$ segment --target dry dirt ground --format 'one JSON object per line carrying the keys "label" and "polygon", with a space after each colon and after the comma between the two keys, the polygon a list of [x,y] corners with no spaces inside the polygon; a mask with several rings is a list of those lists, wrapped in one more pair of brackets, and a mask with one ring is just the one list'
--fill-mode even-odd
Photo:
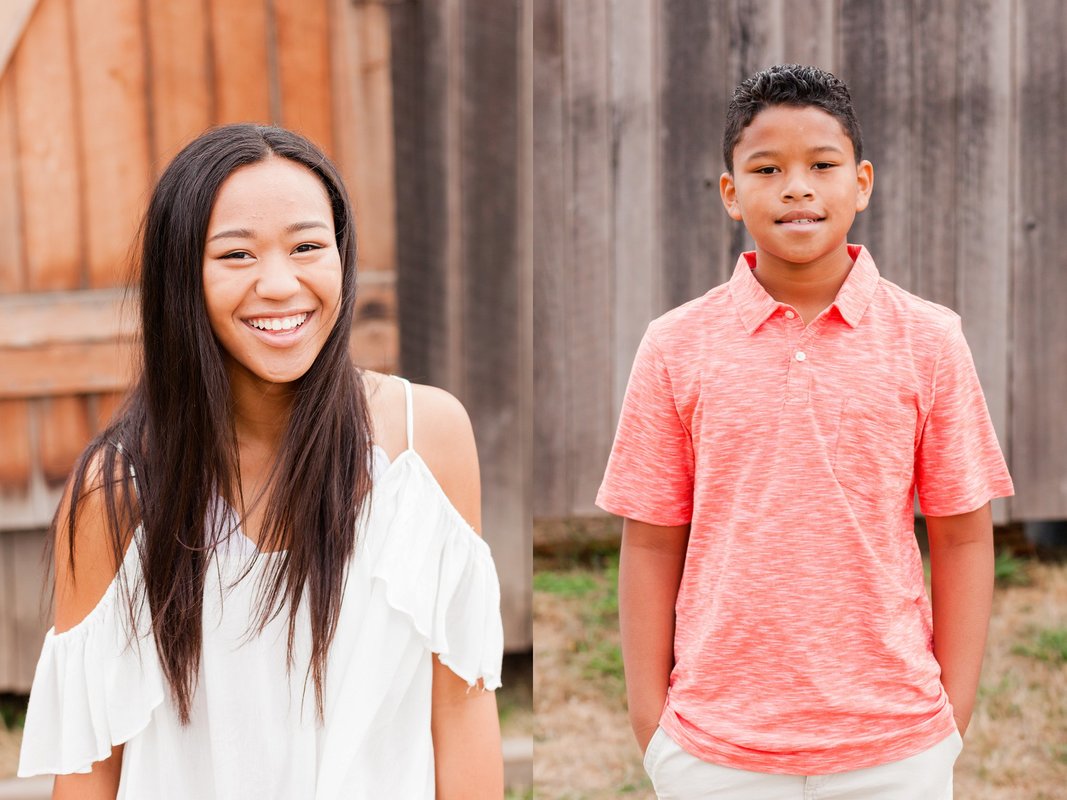
{"label": "dry dirt ground", "polygon": [[[535,747],[534,776],[537,800],[598,800],[610,798],[654,798],[626,719],[618,643],[614,584],[617,569],[609,559],[598,567],[539,570],[535,575],[534,619],[535,633]],[[997,591],[977,709],[955,772],[956,797],[960,800],[1062,800],[1067,798],[1067,567],[1016,561],[1006,565]]]}

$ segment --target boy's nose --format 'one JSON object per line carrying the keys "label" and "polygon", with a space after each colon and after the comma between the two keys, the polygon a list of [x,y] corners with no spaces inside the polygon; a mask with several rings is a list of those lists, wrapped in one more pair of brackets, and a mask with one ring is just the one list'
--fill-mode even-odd
{"label": "boy's nose", "polygon": [[782,190],[782,199],[813,198],[814,194],[810,183],[804,179],[801,175],[790,174]]}

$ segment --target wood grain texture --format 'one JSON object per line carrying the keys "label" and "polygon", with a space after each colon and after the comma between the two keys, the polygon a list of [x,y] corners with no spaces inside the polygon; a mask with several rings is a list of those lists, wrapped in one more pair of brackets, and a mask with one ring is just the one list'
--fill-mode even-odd
{"label": "wood grain texture", "polygon": [[594,502],[614,434],[612,422],[612,307],[612,156],[610,89],[610,38],[605,3],[564,3],[565,105],[567,139],[565,200],[568,204],[569,273],[565,298],[565,328],[583,333],[569,342],[566,419],[570,466],[570,506],[577,514],[596,513]]}
{"label": "wood grain texture", "polygon": [[459,332],[449,325],[449,271],[458,265],[458,235],[456,198],[450,195],[449,181],[458,182],[455,146],[449,134],[448,84],[453,54],[447,39],[449,2],[390,6],[391,69],[396,149],[397,230],[404,233],[397,236],[397,295],[401,341],[400,366],[406,376],[413,380],[456,388],[450,384]]}
{"label": "wood grain texture", "polygon": [[803,13],[796,13],[797,6],[787,0],[775,0],[780,6],[777,12],[782,20],[781,28],[782,32],[781,51],[777,56],[778,63],[796,63],[813,65],[836,73],[839,58],[836,47],[835,24],[835,0],[809,0],[804,4]]}
{"label": "wood grain texture", "polygon": [[12,558],[10,554],[11,546],[9,537],[0,531],[0,692],[25,692],[26,686],[16,680],[17,648],[13,620],[14,592],[14,580]]}
{"label": "wood grain texture", "polygon": [[104,289],[77,292],[40,294],[30,293],[0,296],[0,316],[6,323],[0,330],[0,349],[35,347],[55,343],[101,342],[117,339],[133,339],[139,331],[135,294],[128,299],[122,289]]}
{"label": "wood grain texture", "polygon": [[521,186],[519,82],[522,23],[518,3],[467,1],[463,11],[463,102],[459,107],[462,144],[462,305],[464,322],[462,347],[463,401],[470,413],[483,466],[482,471],[484,536],[493,550],[502,585],[501,608],[506,624],[506,648],[529,648],[531,640],[529,464],[523,443],[530,420],[523,417],[522,341],[530,341],[523,333],[522,263],[519,252],[519,198]]}
{"label": "wood grain texture", "polygon": [[1061,266],[1067,247],[1067,230],[1062,223],[1067,196],[1063,165],[1067,163],[1067,106],[1059,100],[1067,95],[1067,6],[1054,0],[1016,3],[1018,110],[1018,209],[1014,220],[1016,242],[1013,277],[1012,398],[1011,456],[1017,494],[1012,515],[1020,519],[1066,518],[1067,506],[1067,416],[1063,411],[1067,382],[1067,280]]}
{"label": "wood grain texture", "polygon": [[883,275],[906,289],[914,289],[911,243],[913,235],[912,209],[914,184],[912,166],[915,156],[912,132],[914,107],[911,90],[912,70],[912,21],[910,4],[886,0],[842,0],[838,16],[841,47],[840,77],[847,83],[864,132],[864,156],[874,164],[875,184],[870,206],[858,216],[850,234],[850,240],[867,246]]}
{"label": "wood grain texture", "polygon": [[5,243],[0,250],[0,293],[23,291],[26,282],[25,259],[22,230],[22,212],[20,200],[20,167],[16,121],[15,87],[13,70],[9,70],[0,76],[0,241]]}
{"label": "wood grain texture", "polygon": [[563,26],[562,0],[534,3],[533,12],[533,183],[534,278],[533,283],[533,393],[537,400],[533,420],[533,511],[535,518],[568,516],[569,512],[569,472],[567,424],[561,412],[566,407],[569,340],[564,314],[569,264],[567,255],[568,205],[566,197]]}
{"label": "wood grain texture", "polygon": [[0,534],[8,543],[12,571],[13,599],[9,623],[13,623],[13,635],[15,647],[13,670],[13,685],[24,689],[31,685],[46,631],[50,624],[50,572],[45,562],[44,535],[39,531],[16,531]]}
{"label": "wood grain texture", "polygon": [[329,0],[272,0],[274,12],[274,27],[277,52],[279,95],[281,103],[280,123],[302,133],[316,143],[329,155],[334,155],[334,135],[332,105],[331,45],[330,26],[341,23],[331,12],[337,7]]}
{"label": "wood grain texture", "polygon": [[355,213],[361,269],[395,271],[397,266],[397,241],[396,175],[390,28],[389,9],[379,5],[356,5],[346,0],[333,0],[332,13],[336,22],[333,26],[333,103],[335,123],[335,152],[349,191]]}
{"label": "wood grain texture", "polygon": [[23,493],[28,490],[32,460],[32,456],[29,435],[29,408],[26,400],[0,400],[0,491],[6,494]]}
{"label": "wood grain texture", "polygon": [[80,0],[72,4],[76,82],[78,93],[80,156],[84,177],[82,191],[83,217],[86,227],[87,284],[97,287],[124,285],[130,274],[129,255],[149,188],[150,166],[147,116],[144,25],[141,0]]}
{"label": "wood grain texture", "polygon": [[658,158],[659,71],[659,4],[636,4],[615,0],[609,6],[610,27],[611,101],[613,150],[612,201],[612,240],[614,287],[612,342],[612,420],[618,417],[634,356],[648,322],[662,311],[661,221],[659,203],[660,174]]}
{"label": "wood grain texture", "polygon": [[79,288],[83,282],[83,219],[80,201],[81,163],[79,159],[75,109],[75,94],[71,48],[72,31],[66,0],[42,0],[27,28],[13,61],[17,110],[17,134],[21,179],[19,183],[24,233],[27,275],[26,288],[33,291]]}
{"label": "wood grain texture", "polygon": [[265,0],[208,0],[210,8],[211,73],[214,77],[216,124],[243,122],[277,122],[271,100],[272,86],[276,86],[276,71],[272,67],[267,7]]}
{"label": "wood grain texture", "polygon": [[0,350],[0,399],[39,397],[124,390],[131,384],[137,351],[132,343],[123,341],[51,344],[38,347]]}
{"label": "wood grain texture", "polygon": [[149,52],[151,156],[154,174],[158,175],[183,146],[209,126],[216,117],[215,92],[212,77],[209,47],[210,28],[207,5],[202,2],[181,2],[177,3],[144,3],[147,16],[147,47]]}
{"label": "wood grain texture", "polygon": [[37,401],[40,424],[40,464],[42,476],[46,484],[52,487],[60,486],[65,482],[78,456],[90,440],[93,427],[85,397],[76,395],[50,397]]}
{"label": "wood grain texture", "polygon": [[[1010,311],[1013,220],[1013,194],[1009,189],[1007,176],[1016,174],[1012,145],[1013,127],[1012,0],[993,0],[969,5],[966,13],[960,15],[957,54],[957,119],[955,245],[954,260],[956,303],[983,388],[989,411],[1003,449],[1009,442],[1009,411]],[[1010,500],[994,501],[994,521],[1000,524],[1012,518]]]}
{"label": "wood grain texture", "polygon": [[719,196],[719,177],[725,168],[721,153],[722,125],[730,94],[736,82],[726,69],[730,43],[729,15],[721,14],[701,0],[680,0],[663,5],[661,31],[661,123],[660,155],[662,173],[660,198],[664,268],[662,301],[666,310],[700,295],[727,279],[743,241],[743,226],[728,219]]}
{"label": "wood grain texture", "polygon": [[912,127],[899,133],[912,136],[910,161],[911,185],[911,289],[924,298],[953,308],[957,308],[956,277],[957,216],[959,181],[957,153],[961,138],[956,110],[958,62],[961,48],[958,38],[958,25],[961,9],[957,0],[943,0],[937,3],[916,3],[911,26],[913,44],[911,95],[914,105]]}

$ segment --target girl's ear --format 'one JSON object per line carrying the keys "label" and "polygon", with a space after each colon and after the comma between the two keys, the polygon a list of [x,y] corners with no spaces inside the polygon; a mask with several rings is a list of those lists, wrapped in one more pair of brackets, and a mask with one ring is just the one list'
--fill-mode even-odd
{"label": "girl's ear", "polygon": [[874,173],[872,163],[868,160],[863,160],[857,166],[857,194],[856,211],[859,212],[865,210],[869,203],[874,183]]}
{"label": "girl's ear", "polygon": [[734,221],[742,221],[742,214],[737,198],[737,193],[736,186],[731,172],[724,172],[720,178],[720,195],[725,208],[728,214]]}

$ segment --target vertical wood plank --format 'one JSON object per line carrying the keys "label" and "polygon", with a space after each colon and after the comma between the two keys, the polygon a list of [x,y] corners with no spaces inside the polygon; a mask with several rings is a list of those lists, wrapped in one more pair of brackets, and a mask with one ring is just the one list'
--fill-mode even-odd
{"label": "vertical wood plank", "polygon": [[347,0],[335,0],[332,12],[337,22],[333,27],[333,86],[335,127],[334,148],[350,194],[356,218],[360,269],[395,271],[397,266],[396,232],[397,220],[393,91],[390,70],[392,60],[389,10],[383,5],[356,5]]}
{"label": "vertical wood plank", "polygon": [[[913,44],[911,90],[914,106],[912,131],[913,141],[910,163],[910,185],[922,188],[911,193],[911,236],[912,290],[924,298],[954,308],[958,308],[956,293],[957,193],[960,175],[957,171],[957,146],[962,133],[957,126],[957,32],[960,10],[957,0],[943,0],[937,3],[916,3],[911,25]],[[974,42],[966,41],[962,49],[971,50]],[[977,10],[969,7],[968,16]]]}
{"label": "vertical wood plank", "polygon": [[617,419],[633,359],[648,322],[660,313],[662,306],[660,292],[662,277],[659,204],[658,124],[658,56],[659,30],[658,3],[634,4],[614,0],[610,5],[611,96],[613,125],[612,227],[614,267],[612,419]]}
{"label": "vertical wood plank", "polygon": [[0,293],[22,291],[26,285],[25,256],[22,238],[22,218],[19,185],[21,178],[17,134],[13,67],[0,77],[0,241],[5,243],[0,250]]}
{"label": "vertical wood plank", "polygon": [[835,48],[835,0],[808,0],[803,7],[803,13],[795,13],[796,6],[786,0],[778,0],[780,7],[777,15],[781,20],[782,40],[781,63],[796,63],[816,66],[836,74],[837,67]]}
{"label": "vertical wood plank", "polygon": [[76,81],[79,91],[81,157],[83,172],[83,218],[86,224],[88,284],[95,287],[124,285],[129,275],[129,254],[146,198],[150,173],[146,93],[144,24],[140,0],[80,0],[72,4]]}
{"label": "vertical wood plank", "polygon": [[[331,0],[273,0],[282,124],[307,136],[333,158],[334,151],[332,108],[331,47],[330,30],[331,24]],[[335,16],[332,23],[339,26],[340,20]]]}
{"label": "vertical wood plank", "polygon": [[0,400],[0,496],[11,494],[24,494],[29,487],[32,458],[28,429],[29,421],[28,400]]}
{"label": "vertical wood plank", "polygon": [[913,162],[915,156],[913,134],[911,5],[890,0],[843,0],[840,7],[838,36],[842,42],[840,76],[848,85],[864,134],[864,157],[872,161],[875,169],[875,185],[870,207],[858,216],[849,240],[867,245],[883,276],[912,291],[912,253],[907,243],[912,242]]}
{"label": "vertical wood plank", "polygon": [[202,2],[144,3],[147,20],[147,46],[149,50],[152,142],[151,161],[157,175],[186,143],[208,127],[216,117],[215,103],[208,48],[209,24],[206,5]]}
{"label": "vertical wood plank", "polygon": [[569,221],[569,278],[565,298],[567,329],[583,333],[570,339],[568,370],[567,434],[569,443],[571,510],[578,514],[595,513],[594,501],[612,441],[612,263],[612,149],[610,121],[610,74],[609,31],[605,3],[564,3],[565,113],[567,124],[566,193]]}
{"label": "vertical wood plank", "polygon": [[440,3],[400,4],[390,7],[391,62],[396,143],[397,230],[404,234],[397,237],[397,291],[401,341],[401,369],[412,380],[448,386],[455,357],[454,342],[459,333],[449,325],[449,273],[458,260],[455,197],[449,195],[449,182],[456,173],[453,137],[449,135],[448,85],[452,51],[448,42],[448,15],[454,12],[455,0]]}
{"label": "vertical wood plank", "polygon": [[216,124],[243,122],[273,122],[271,103],[271,85],[274,78],[269,54],[268,19],[266,0],[207,0],[210,4],[211,54],[211,73],[214,77],[216,96]]}
{"label": "vertical wood plank", "polygon": [[92,424],[85,398],[80,396],[62,396],[43,399],[36,401],[40,435],[40,463],[42,475],[47,485],[52,488],[62,485],[66,480],[76,460],[91,438]]}
{"label": "vertical wood plank", "polygon": [[8,534],[0,531],[0,692],[10,692],[24,690],[16,683],[17,671],[17,646],[14,628],[14,578],[11,551],[11,540]]}
{"label": "vertical wood plank", "polygon": [[45,565],[44,535],[39,531],[16,531],[0,534],[4,538],[8,540],[12,571],[13,601],[10,606],[15,644],[14,685],[23,692],[31,686],[37,661],[40,654],[45,632],[49,626],[50,588],[49,571]]}
{"label": "vertical wood plank", "polygon": [[722,207],[718,188],[720,175],[725,168],[721,154],[722,125],[729,98],[735,83],[726,66],[730,45],[730,18],[700,0],[680,0],[662,6],[661,81],[661,210],[664,275],[662,301],[668,309],[700,295],[728,278],[742,240],[743,227],[730,221]]}
{"label": "vertical wood plank", "polygon": [[[1005,184],[1005,175],[1017,175],[1012,149],[1012,96],[1014,89],[1012,55],[1012,0],[991,0],[985,3],[969,5],[967,13],[960,15],[958,41],[967,45],[957,47],[957,120],[955,246],[956,302],[1000,443],[1006,449],[1008,442],[1010,309],[1013,217],[1013,194]],[[994,517],[997,524],[1009,521],[1010,500],[994,501]]]}
{"label": "vertical wood plank", "polygon": [[534,267],[533,286],[534,396],[538,399],[533,417],[534,437],[533,469],[534,517],[563,517],[570,514],[569,497],[570,474],[567,454],[570,443],[566,421],[567,373],[570,340],[564,318],[568,268],[567,232],[569,228],[568,205],[566,201],[563,26],[562,0],[547,0],[533,4],[533,193]]}
{"label": "vertical wood plank", "polygon": [[1061,222],[1067,204],[1067,190],[1062,167],[1067,161],[1067,105],[1057,99],[1067,95],[1067,6],[1054,0],[1015,3],[1017,18],[1018,90],[1018,207],[1015,222],[1016,250],[1013,279],[1012,424],[1011,456],[1017,495],[1012,507],[1015,519],[1067,518],[1067,416],[1062,411],[1067,390],[1067,314],[1067,285],[1061,265],[1067,248],[1067,230]]}
{"label": "vertical wood plank", "polygon": [[14,57],[17,134],[19,157],[23,178],[19,184],[23,214],[24,238],[27,266],[27,289],[36,290],[76,289],[83,284],[82,257],[83,235],[79,188],[81,165],[79,161],[74,108],[75,96],[72,63],[70,56],[71,29],[67,3],[63,0],[41,0]]}
{"label": "vertical wood plank", "polygon": [[463,296],[462,397],[473,423],[482,461],[485,537],[494,550],[502,587],[501,607],[505,623],[506,647],[530,646],[530,514],[527,487],[530,466],[522,443],[530,420],[523,418],[521,369],[526,357],[521,348],[524,297],[519,296],[524,280],[519,245],[519,200],[521,188],[519,83],[521,18],[518,3],[466,1],[463,10],[463,100],[461,108],[462,164],[462,208]]}

